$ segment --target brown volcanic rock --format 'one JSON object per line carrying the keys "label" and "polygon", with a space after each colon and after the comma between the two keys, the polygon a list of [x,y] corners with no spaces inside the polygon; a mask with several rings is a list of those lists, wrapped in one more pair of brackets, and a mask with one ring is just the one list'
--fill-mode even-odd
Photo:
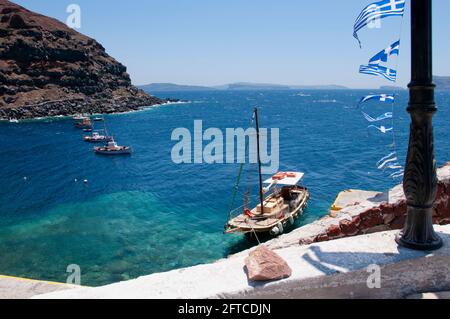
{"label": "brown volcanic rock", "polygon": [[69,28],[64,24],[54,19],[34,13],[9,1],[0,0],[0,118],[28,118],[44,116],[67,115],[78,113],[103,113],[122,112],[139,109],[140,107],[160,104],[166,101],[151,96],[131,85],[131,81],[125,67],[107,54],[101,44]]}
{"label": "brown volcanic rock", "polygon": [[290,277],[292,273],[292,271],[288,264],[277,254],[266,247],[262,245],[252,252],[249,255],[245,260],[245,264],[247,272],[248,279],[251,281],[269,281],[278,280]]}

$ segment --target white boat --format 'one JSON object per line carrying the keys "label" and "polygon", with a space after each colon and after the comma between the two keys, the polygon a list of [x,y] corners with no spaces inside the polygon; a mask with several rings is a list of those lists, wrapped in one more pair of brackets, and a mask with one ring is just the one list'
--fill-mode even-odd
{"label": "white boat", "polygon": [[11,123],[19,123],[19,120],[10,118],[9,121]]}
{"label": "white boat", "polygon": [[108,142],[105,146],[99,147],[94,147],[94,152],[98,154],[105,155],[128,155],[132,153],[132,151],[131,147],[125,146],[119,146],[112,138],[112,140]]}
{"label": "white boat", "polygon": [[84,136],[83,139],[86,142],[92,143],[107,142],[112,141],[113,139],[112,137],[104,135],[101,135],[97,132],[92,132],[94,133],[90,136]]}
{"label": "white boat", "polygon": [[87,117],[81,114],[76,114],[78,115],[73,116],[73,120],[76,121],[82,121]]}

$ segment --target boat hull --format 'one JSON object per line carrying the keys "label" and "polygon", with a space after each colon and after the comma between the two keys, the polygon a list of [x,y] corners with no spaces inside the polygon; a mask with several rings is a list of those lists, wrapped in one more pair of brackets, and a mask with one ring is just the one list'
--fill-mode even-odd
{"label": "boat hull", "polygon": [[132,151],[131,148],[120,150],[114,151],[101,149],[99,148],[94,148],[94,152],[97,154],[102,155],[112,156],[119,155],[131,155]]}
{"label": "boat hull", "polygon": [[100,139],[96,139],[84,138],[83,140],[88,143],[93,143],[91,144],[99,143],[103,143],[112,141],[112,139],[110,138]]}

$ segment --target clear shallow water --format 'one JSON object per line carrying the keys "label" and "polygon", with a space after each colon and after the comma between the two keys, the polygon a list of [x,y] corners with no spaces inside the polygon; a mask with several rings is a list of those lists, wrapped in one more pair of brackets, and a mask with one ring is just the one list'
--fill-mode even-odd
{"label": "clear shallow water", "polygon": [[[275,91],[271,92],[215,92],[165,93],[164,96],[187,99],[194,103],[170,105],[134,113],[107,116],[107,125],[120,143],[133,145],[135,153],[130,157],[105,158],[93,155],[90,146],[81,140],[82,133],[74,128],[70,119],[34,121],[18,124],[0,123],[0,274],[58,281],[66,281],[66,267],[70,264],[80,264],[82,272],[82,284],[96,286],[161,271],[213,261],[248,247],[248,243],[240,236],[226,236],[222,234],[230,198],[239,165],[174,165],[169,154],[174,144],[170,138],[173,129],[179,127],[193,128],[193,120],[202,119],[204,128],[248,127],[253,105],[260,104],[261,126],[280,128],[280,170],[300,170],[306,173],[304,183],[310,188],[312,196],[309,208],[298,222],[298,226],[311,222],[323,216],[339,191],[351,188],[384,190],[397,183],[375,170],[375,162],[386,154],[389,141],[367,131],[367,125],[360,112],[352,108],[362,95],[374,92],[362,91]],[[450,160],[450,144],[447,133],[450,116],[450,93],[437,92],[437,99],[440,109],[435,118],[436,151],[439,165]],[[399,154],[403,161],[405,157],[409,118],[405,110],[407,97],[405,92],[400,95],[396,109],[396,124]],[[377,115],[390,111],[373,104],[367,111]],[[90,180],[86,186],[81,182],[85,179]]]}

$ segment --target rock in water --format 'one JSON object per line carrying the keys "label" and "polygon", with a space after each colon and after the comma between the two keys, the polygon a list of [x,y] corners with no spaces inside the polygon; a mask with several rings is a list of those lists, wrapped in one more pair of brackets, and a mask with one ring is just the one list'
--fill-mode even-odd
{"label": "rock in water", "polygon": [[107,113],[133,111],[145,106],[161,104],[165,101],[149,95],[133,86],[125,66],[107,54],[103,46],[96,41],[75,31],[57,20],[30,11],[7,0],[0,0],[0,119],[14,118],[19,119],[85,113]]}
{"label": "rock in water", "polygon": [[292,273],[292,271],[288,264],[277,254],[266,247],[262,245],[252,252],[249,255],[245,260],[248,278],[251,281],[269,281],[278,280],[290,277]]}

